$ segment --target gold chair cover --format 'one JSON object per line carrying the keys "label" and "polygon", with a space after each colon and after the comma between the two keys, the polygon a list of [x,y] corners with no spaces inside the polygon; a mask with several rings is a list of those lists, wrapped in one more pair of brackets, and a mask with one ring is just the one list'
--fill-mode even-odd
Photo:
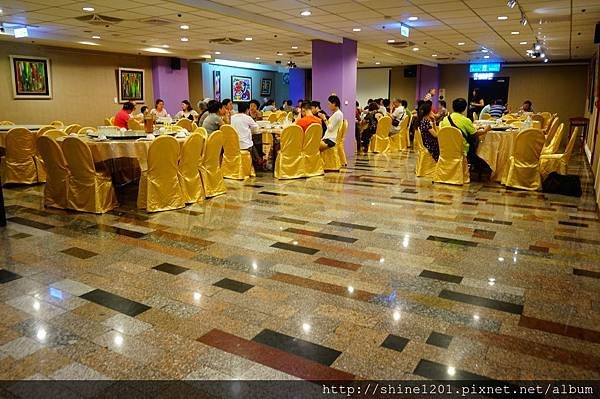
{"label": "gold chair cover", "polygon": [[487,120],[491,119],[491,115],[486,113],[485,115],[484,113],[481,117],[482,120]]}
{"label": "gold chair cover", "polygon": [[186,131],[191,132],[195,130],[193,127],[192,121],[186,118],[184,118],[177,121],[176,126],[178,126],[182,128],[188,130]]}
{"label": "gold chair cover", "polygon": [[390,148],[390,141],[389,134],[391,126],[391,117],[385,116],[379,119],[376,132],[371,139],[369,147],[369,152],[380,153],[384,153],[389,152]]}
{"label": "gold chair cover", "polygon": [[144,208],[149,212],[154,212],[181,208],[185,206],[181,187],[179,183],[178,172],[178,161],[180,150],[180,145],[174,137],[163,135],[155,139],[148,150],[147,169],[142,171],[139,186],[138,198],[137,202],[138,208]]}
{"label": "gold chair cover", "polygon": [[67,200],[68,184],[70,175],[65,158],[61,149],[57,142],[49,137],[43,135],[37,139],[36,144],[37,149],[43,160],[47,177],[44,189],[44,205],[48,207],[53,207],[63,209],[67,208]]}
{"label": "gold chair cover", "polygon": [[81,127],[81,125],[77,124],[71,124],[64,128],[64,131],[67,135],[73,133],[78,133],[78,132]]}
{"label": "gold chair cover", "polygon": [[56,129],[51,129],[53,130],[46,130],[43,134],[43,135],[52,139],[55,140],[60,137],[64,137],[68,135],[64,132],[64,131]]}
{"label": "gold chair cover", "polygon": [[278,121],[277,120],[278,118],[276,113],[272,113],[268,116],[268,120],[270,123],[274,123]]}
{"label": "gold chair cover", "polygon": [[111,178],[109,174],[96,171],[89,147],[78,137],[66,137],[62,144],[62,149],[70,174],[67,187],[67,207],[79,211],[95,213],[104,213],[117,207],[118,204]]}
{"label": "gold chair cover", "polygon": [[397,152],[401,151],[408,150],[410,141],[409,134],[409,129],[411,117],[409,113],[402,121],[399,126],[399,131],[395,134],[390,137],[390,152]]}
{"label": "gold chair cover", "polygon": [[422,142],[422,137],[419,129],[418,128],[415,130],[414,141],[414,147],[416,158],[415,173],[417,177],[430,177],[434,176],[436,167],[436,163],[435,161],[429,152],[424,146]]}
{"label": "gold chair cover", "polygon": [[544,147],[548,147],[550,144],[556,133],[558,126],[559,119],[557,117],[553,117],[553,118],[545,132],[546,136],[545,144]]}
{"label": "gold chair cover", "polygon": [[580,127],[576,127],[570,138],[564,153],[562,154],[552,154],[546,155],[542,154],[540,158],[540,173],[543,179],[552,172],[557,172],[560,174],[564,175],[568,174],[568,164],[572,154],[575,144],[579,135],[579,131]]}
{"label": "gold chair cover", "polygon": [[[337,159],[337,153],[335,151],[335,146],[321,153],[319,149],[322,135],[322,125],[315,123],[309,126],[304,135],[303,145],[301,155],[302,159],[302,163],[300,167],[305,177],[310,177],[324,174],[324,163],[325,157],[322,158],[323,153],[331,150]],[[337,160],[339,165],[339,158],[338,160]]]}
{"label": "gold chair cover", "polygon": [[63,122],[59,120],[56,120],[49,123],[49,125],[51,125],[55,127],[56,128],[60,128],[64,127],[64,123]]}
{"label": "gold chair cover", "polygon": [[144,128],[141,123],[137,120],[133,118],[130,118],[127,123],[129,131],[130,130],[135,130],[139,131],[140,130],[144,130]]}
{"label": "gold chair cover", "polygon": [[45,133],[47,131],[52,130],[56,130],[56,128],[54,126],[50,125],[47,125],[40,127],[36,133],[37,137],[39,137]]}
{"label": "gold chair cover", "polygon": [[104,119],[104,124],[107,126],[112,126],[111,118],[109,117],[108,117]]}
{"label": "gold chair cover", "polygon": [[438,133],[438,140],[440,152],[439,158],[436,166],[434,178],[435,182],[450,184],[461,185],[470,182],[468,163],[464,151],[464,140],[462,134],[459,129],[449,126],[440,129]]}
{"label": "gold chair cover", "polygon": [[181,154],[181,158],[179,162],[179,179],[185,203],[193,203],[202,201],[204,197],[204,191],[200,174],[200,169],[204,153],[205,141],[205,137],[200,133],[192,133],[185,141],[182,147]]}
{"label": "gold chair cover", "polygon": [[227,189],[224,183],[223,174],[220,165],[220,157],[224,141],[223,134],[219,129],[208,136],[206,142],[203,160],[200,170],[203,185],[206,197],[214,197],[226,193]]}
{"label": "gold chair cover", "polygon": [[197,128],[198,130],[198,126],[196,122],[194,122],[196,121],[192,122],[192,130],[189,131],[192,132],[196,130]]}
{"label": "gold chair cover", "polygon": [[337,151],[340,160],[341,166],[347,166],[347,159],[344,146],[345,139],[348,128],[348,121],[344,118],[341,128],[339,133],[338,131],[338,136],[336,139],[336,146],[334,147]]}
{"label": "gold chair cover", "polygon": [[88,133],[88,131],[97,132],[97,128],[89,126],[85,127],[79,128],[78,135],[82,136],[86,136]]}
{"label": "gold chair cover", "polygon": [[555,154],[558,152],[561,143],[565,134],[564,123],[561,123],[552,138],[548,147],[544,146],[542,150],[542,154],[545,155]]}
{"label": "gold chair cover", "polygon": [[502,183],[510,187],[528,190],[538,190],[541,186],[541,181],[539,169],[540,157],[544,141],[544,137],[543,133],[540,129],[530,128],[519,133],[516,137],[513,154],[510,158],[508,173],[506,178]]}
{"label": "gold chair cover", "polygon": [[[33,184],[44,180],[44,175],[43,170],[38,174],[38,166],[35,161],[36,149],[36,134],[25,128],[14,128],[8,131],[6,138],[6,155],[0,159],[0,169],[3,185],[10,183],[25,184]],[[40,179],[40,173],[42,178]]]}
{"label": "gold chair cover", "polygon": [[223,150],[224,152],[221,167],[222,173],[224,178],[239,180],[243,180],[256,175],[252,163],[252,159],[249,151],[245,150],[241,152],[239,144],[239,136],[236,130],[231,125],[223,124],[220,129],[223,135]]}
{"label": "gold chair cover", "polygon": [[15,125],[15,123],[11,121],[5,120],[1,121],[0,120],[0,125]]}
{"label": "gold chair cover", "polygon": [[303,146],[303,136],[304,134],[301,127],[297,125],[291,125],[283,129],[280,140],[281,146],[280,151],[278,152],[275,164],[275,178],[280,179],[291,179],[304,177],[304,172],[302,169],[302,159],[301,155]]}
{"label": "gold chair cover", "polygon": [[196,127],[198,128],[194,129],[193,133],[199,133],[203,135],[206,141],[208,134],[205,128],[203,127]]}

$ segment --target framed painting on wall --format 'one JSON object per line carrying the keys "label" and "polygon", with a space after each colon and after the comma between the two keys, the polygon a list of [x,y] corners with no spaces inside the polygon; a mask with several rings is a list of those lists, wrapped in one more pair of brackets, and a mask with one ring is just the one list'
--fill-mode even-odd
{"label": "framed painting on wall", "polygon": [[50,66],[50,60],[46,58],[29,56],[9,55],[12,75],[13,97],[16,99],[52,99],[52,86]]}
{"label": "framed painting on wall", "polygon": [[249,102],[252,98],[252,78],[248,77],[236,76],[231,76],[232,96],[232,101],[237,102]]}
{"label": "framed painting on wall", "polygon": [[118,97],[119,103],[124,103],[129,101],[133,102],[142,103],[144,102],[144,70],[142,69],[118,68]]}
{"label": "framed painting on wall", "polygon": [[261,91],[260,95],[263,96],[271,96],[272,80],[273,79],[267,78],[263,78],[261,81]]}
{"label": "framed painting on wall", "polygon": [[221,75],[220,71],[214,70],[213,73],[213,81],[214,95],[214,99],[217,101],[221,101]]}

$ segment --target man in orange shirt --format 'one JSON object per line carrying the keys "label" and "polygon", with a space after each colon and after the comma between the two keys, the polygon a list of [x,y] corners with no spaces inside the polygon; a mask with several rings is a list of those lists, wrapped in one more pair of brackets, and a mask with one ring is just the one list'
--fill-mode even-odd
{"label": "man in orange shirt", "polygon": [[305,133],[311,124],[317,124],[321,125],[321,119],[317,117],[312,113],[311,106],[311,101],[306,101],[302,103],[301,110],[301,118],[295,123],[302,128]]}

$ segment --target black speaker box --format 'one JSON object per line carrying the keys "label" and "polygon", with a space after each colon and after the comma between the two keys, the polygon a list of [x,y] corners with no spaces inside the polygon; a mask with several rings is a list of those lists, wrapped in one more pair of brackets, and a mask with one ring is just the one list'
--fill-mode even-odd
{"label": "black speaker box", "polygon": [[414,66],[408,66],[404,68],[404,77],[407,78],[412,78],[416,77],[417,73],[417,67],[416,65]]}
{"label": "black speaker box", "polygon": [[181,68],[181,63],[179,58],[173,57],[169,60],[171,60],[171,69],[174,70],[180,70]]}

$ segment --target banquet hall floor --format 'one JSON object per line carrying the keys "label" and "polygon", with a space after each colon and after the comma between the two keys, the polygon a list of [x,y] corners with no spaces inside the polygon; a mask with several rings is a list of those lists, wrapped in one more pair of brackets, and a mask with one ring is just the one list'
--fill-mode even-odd
{"label": "banquet hall floor", "polygon": [[462,187],[442,185],[414,177],[414,153],[358,157],[344,172],[303,180],[277,181],[268,173],[244,182],[227,181],[228,194],[180,210],[150,214],[135,209],[134,197],[125,195],[120,209],[100,216],[43,208],[41,186],[4,189],[10,225],[1,231],[0,310],[0,379],[359,379],[593,379],[600,379],[600,222],[593,198],[592,178],[582,156],[574,158],[570,172],[580,174],[585,194],[581,198],[507,190],[498,184],[476,182]]}

